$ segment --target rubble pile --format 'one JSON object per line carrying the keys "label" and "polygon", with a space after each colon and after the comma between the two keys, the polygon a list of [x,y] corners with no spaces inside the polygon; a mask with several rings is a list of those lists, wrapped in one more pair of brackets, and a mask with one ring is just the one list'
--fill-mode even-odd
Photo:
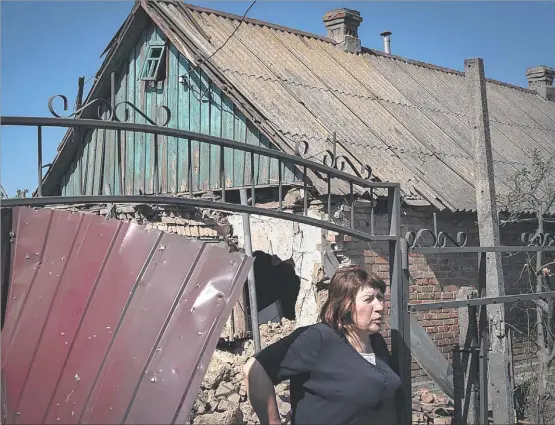
{"label": "rubble pile", "polygon": [[[243,382],[242,369],[248,358],[254,354],[254,345],[252,340],[246,340],[232,349],[215,351],[199,390],[188,423],[197,425],[202,424],[208,425],[219,424],[223,425],[234,424],[258,424],[259,421],[246,398],[246,390]],[[283,318],[280,323],[273,323],[261,324],[260,328],[262,345],[266,346],[291,333],[295,327],[295,322]],[[289,423],[289,417],[291,408],[289,396],[289,382],[284,382],[276,387],[278,406],[284,424]]]}
{"label": "rubble pile", "polygon": [[[196,425],[202,424],[206,425],[219,424],[225,425],[236,424],[258,424],[259,421],[246,398],[246,390],[243,383],[242,368],[248,358],[254,354],[254,345],[251,339],[238,344],[234,348],[223,350],[217,349],[214,354],[198,393],[188,423]],[[451,424],[454,412],[453,404],[446,396],[434,393],[427,389],[423,388],[413,395],[412,408],[412,424],[417,425],[423,424],[432,425],[440,425]],[[263,346],[266,346],[293,332],[296,322],[283,318],[280,323],[273,323],[261,324],[260,329]],[[290,415],[289,382],[284,382],[276,387],[278,406],[283,424],[290,424]]]}
{"label": "rubble pile", "polygon": [[420,391],[413,396],[412,405],[412,424],[415,425],[425,424],[430,425],[450,425],[452,422],[454,414],[454,408],[452,402],[444,396],[433,393],[426,389],[421,387]]}

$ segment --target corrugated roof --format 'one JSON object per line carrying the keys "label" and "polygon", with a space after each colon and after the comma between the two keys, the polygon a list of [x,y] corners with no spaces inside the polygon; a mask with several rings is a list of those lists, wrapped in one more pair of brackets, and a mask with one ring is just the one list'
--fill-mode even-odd
{"label": "corrugated roof", "polygon": [[[247,18],[233,36],[210,60],[215,66],[254,106],[283,138],[293,141],[303,139],[310,143],[309,153],[320,153],[329,147],[327,139],[336,131],[340,153],[348,155],[355,163],[368,163],[379,180],[400,182],[406,198],[424,199],[440,209],[475,210],[475,197],[473,185],[473,152],[470,137],[464,73],[364,49],[360,55],[346,52],[326,38]],[[508,179],[517,169],[530,162],[530,154],[535,147],[545,154],[555,152],[555,103],[547,101],[530,90],[488,80],[487,87],[491,131],[498,193],[506,192],[509,186]],[[207,57],[221,46],[238,25],[241,17],[176,2],[157,2],[155,7],[145,3],[146,11],[156,20],[165,20],[174,31],[173,37],[188,37]],[[196,27],[201,27],[210,40],[202,36]],[[198,25],[191,24],[190,15]]]}

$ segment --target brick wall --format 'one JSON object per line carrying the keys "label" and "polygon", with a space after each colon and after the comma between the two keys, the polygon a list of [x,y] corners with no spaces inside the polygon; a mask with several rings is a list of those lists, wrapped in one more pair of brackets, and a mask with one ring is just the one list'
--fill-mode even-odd
{"label": "brick wall", "polygon": [[[409,292],[410,303],[420,303],[455,299],[461,286],[478,287],[478,254],[449,254],[433,255],[410,253],[409,258],[410,283]],[[328,233],[328,239],[340,260],[354,264],[365,265],[389,283],[389,263],[387,242],[374,243],[370,244],[339,235]],[[452,347],[459,341],[458,314],[457,309],[444,309],[413,313],[448,360],[452,361]],[[533,320],[530,303],[515,303],[506,305],[506,321],[516,330],[513,334],[513,342],[515,361],[520,362],[530,360],[529,350],[534,345],[521,335],[529,333],[529,320]],[[512,294],[526,292],[531,292],[529,276],[525,267],[527,255],[522,253],[514,255],[503,254],[503,260],[506,294]],[[478,228],[475,215],[465,214],[437,213],[437,223],[438,231],[445,231],[455,238],[458,232],[465,232],[468,237],[467,246],[479,246]],[[402,217],[402,232],[415,231],[425,228],[434,230],[433,212],[428,208],[405,208]],[[534,232],[533,224],[525,225],[521,224],[501,227],[502,245],[521,245],[520,236],[523,231]],[[370,232],[370,204],[359,202],[355,207],[355,228]],[[387,214],[375,214],[374,234],[388,234]],[[413,381],[417,382],[430,379],[414,360],[412,366]],[[386,297],[386,308],[389,309],[389,285]],[[389,343],[389,330],[386,325],[385,334]]]}

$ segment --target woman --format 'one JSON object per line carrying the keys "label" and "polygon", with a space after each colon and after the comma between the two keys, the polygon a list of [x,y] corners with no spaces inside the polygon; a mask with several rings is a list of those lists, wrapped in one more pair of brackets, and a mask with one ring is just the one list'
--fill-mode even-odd
{"label": "woman", "polygon": [[274,386],[289,378],[292,410],[292,424],[369,424],[396,425],[395,394],[400,385],[400,380],[390,367],[390,355],[383,337],[378,333],[382,324],[383,301],[385,286],[384,281],[360,267],[350,266],[338,270],[331,280],[327,299],[321,310],[320,323],[297,329],[288,336],[265,348],[246,363],[243,370],[249,400],[262,424],[280,424]]}

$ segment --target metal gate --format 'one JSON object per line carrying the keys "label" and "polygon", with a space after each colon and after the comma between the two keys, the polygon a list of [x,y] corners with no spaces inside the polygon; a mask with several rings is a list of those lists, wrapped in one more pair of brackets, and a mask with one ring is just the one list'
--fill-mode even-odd
{"label": "metal gate", "polygon": [[[1,117],[2,125],[36,127],[38,160],[37,166],[38,188],[33,198],[15,198],[2,200],[2,208],[29,207],[45,207],[60,204],[108,204],[125,203],[188,206],[249,215],[253,214],[297,222],[346,235],[369,243],[388,242],[389,251],[391,349],[394,361],[394,368],[402,379],[402,396],[397,399],[402,424],[411,424],[411,354],[448,395],[455,395],[452,368],[410,312],[429,309],[484,305],[511,301],[515,296],[510,296],[461,301],[443,301],[439,303],[409,304],[409,253],[477,253],[482,261],[480,286],[485,289],[484,254],[492,252],[522,252],[555,251],[553,236],[544,235],[531,241],[525,239],[525,246],[518,247],[498,246],[466,246],[466,235],[462,234],[452,237],[435,229],[423,229],[402,235],[401,224],[401,192],[399,183],[375,181],[368,166],[357,166],[347,158],[337,155],[335,147],[335,139],[331,137],[329,150],[319,153],[324,156],[322,162],[314,161],[307,142],[297,142],[292,155],[277,150],[193,132],[164,127],[169,121],[170,111],[163,107],[157,109],[166,114],[163,125],[157,125],[156,119],[149,119],[151,124],[126,123],[126,116],[120,117],[122,110],[136,107],[125,102],[116,104],[112,96],[112,104],[100,98],[92,101],[79,110],[102,104],[106,109],[98,113],[98,119],[85,119],[72,117],[62,118],[53,110],[51,98],[49,107],[54,117]],[[42,130],[48,127],[64,127],[70,129],[72,135],[101,130],[111,132],[114,136],[109,140],[117,144],[123,131],[149,135],[149,140],[155,147],[163,137],[174,137],[190,153],[192,143],[206,143],[219,157],[219,190],[220,200],[205,199],[193,192],[192,184],[187,193],[177,196],[159,192],[159,182],[154,183],[155,193],[151,195],[112,195],[108,184],[100,195],[86,195],[82,183],[77,186],[77,196],[43,196]],[[277,203],[276,209],[264,208],[258,205],[256,180],[254,176],[254,166],[250,166],[251,186],[241,189],[250,191],[250,201],[233,202],[230,192],[238,189],[228,188],[225,181],[226,156],[224,152],[229,149],[243,153],[253,165],[257,158],[266,157],[278,162]],[[373,208],[370,216],[370,232],[355,229],[354,208],[359,198],[383,199],[388,219],[387,233],[375,234]],[[299,178],[296,184],[305,191],[302,211],[297,213],[283,209],[283,164],[291,165]],[[308,216],[308,191],[311,187],[311,175],[324,183],[325,203],[328,215],[324,220]],[[342,188],[350,217],[337,223],[331,213],[334,200],[331,188]],[[483,389],[487,382],[487,326],[481,322],[481,346],[483,363],[481,369]],[[165,421],[166,417],[155,409],[146,415],[152,422]],[[555,292],[538,294],[520,295],[520,299],[555,297]],[[154,179],[158,178],[161,164],[155,155],[151,164]],[[2,270],[2,287],[6,288],[12,278],[7,270]],[[7,329],[2,332],[2,343],[10,342],[14,333]],[[481,391],[483,416],[487,414],[487,392]],[[190,154],[186,168],[191,182],[193,167]],[[59,362],[68,361],[68,352],[60,352]],[[257,317],[252,314],[253,332],[258,330]],[[76,423],[82,416],[76,413],[68,423]],[[203,352],[201,362],[209,358],[212,352]],[[18,406],[8,405],[7,409],[17,413]],[[433,239],[430,245],[423,241],[426,235]],[[22,393],[34,395],[29,389],[21,388]],[[197,392],[193,385],[186,391]],[[5,244],[1,250],[5,259]],[[102,355],[108,355],[109,346]],[[33,400],[26,399],[21,402],[29,403]],[[253,290],[248,293],[253,298]]]}
{"label": "metal gate", "polygon": [[[389,271],[391,287],[390,308],[391,345],[395,368],[403,383],[403,395],[398,401],[403,423],[409,424],[411,419],[410,330],[406,306],[408,302],[407,244],[401,233],[400,221],[401,196],[399,183],[379,182],[374,180],[369,166],[355,166],[352,161],[336,154],[335,141],[333,137],[329,149],[324,154],[322,163],[307,158],[309,143],[297,142],[294,154],[288,154],[277,150],[192,132],[165,127],[172,112],[163,106],[157,109],[166,113],[164,125],[157,125],[155,120],[149,120],[152,124],[140,124],[128,123],[117,115],[124,108],[136,108],[125,101],[121,104],[109,103],[102,99],[92,100],[80,110],[99,104],[105,105],[105,110],[97,112],[99,119],[61,118],[53,109],[51,97],[49,107],[54,117],[2,117],[2,126],[23,126],[36,128],[38,157],[37,170],[38,179],[37,190],[33,197],[4,199],[1,208],[30,207],[43,207],[61,204],[100,204],[133,203],[184,206],[190,206],[228,212],[259,215],[293,221],[332,231],[368,242],[380,241],[389,243]],[[115,143],[121,139],[121,132],[132,132],[146,134],[155,146],[162,137],[172,137],[178,139],[190,153],[192,142],[204,142],[219,151],[220,189],[221,199],[216,201],[197,197],[190,184],[189,192],[183,196],[172,196],[158,192],[159,184],[154,184],[156,192],[152,195],[111,195],[109,185],[105,187],[102,195],[86,195],[82,184],[78,189],[79,196],[43,196],[42,130],[48,127],[65,127],[71,129],[71,134],[84,134],[88,131],[107,130],[116,136],[109,139]],[[278,161],[279,176],[277,184],[279,205],[277,209],[260,208],[257,204],[257,189],[254,177],[251,173],[250,202],[237,203],[228,201],[230,189],[226,187],[224,172],[226,165],[224,151],[230,149],[245,153],[253,165],[256,158],[265,157]],[[368,199],[382,198],[387,205],[388,233],[382,234],[357,230],[354,226],[354,206],[359,195]],[[298,185],[304,189],[304,204],[300,214],[283,210],[283,187],[282,164],[292,165],[301,177]],[[311,186],[309,175],[316,176],[327,184],[327,219],[320,220],[308,216],[308,190]],[[347,225],[334,222],[331,212],[333,199],[331,187],[342,187],[350,215]],[[146,415],[152,423],[167,421],[166,415],[155,409]],[[18,405],[6,405],[8,411],[17,412],[20,405],[32,403],[32,399],[22,398]],[[76,423],[81,420],[85,405],[75,407],[82,410],[68,419],[68,423]],[[2,334],[3,345],[11,340],[14,333],[5,329]],[[67,362],[71,353],[58,350],[59,362]],[[160,161],[155,157],[152,165],[155,178],[159,175]],[[10,275],[8,270],[2,276],[4,289],[8,286]],[[257,315],[252,313],[253,333],[258,331]],[[33,398],[33,391],[26,387],[21,389],[22,394]],[[191,155],[187,167],[190,178],[192,174]],[[203,352],[203,361],[211,356],[211,352]],[[190,387],[188,391],[196,392],[197,388]],[[63,98],[66,108],[68,99]],[[5,321],[10,324],[11,316]],[[248,291],[251,299],[254,293]],[[371,214],[372,225],[375,217]],[[106,347],[105,357],[110,347]],[[8,316],[11,311],[8,303]],[[33,416],[34,421],[41,420]],[[254,173],[254,166],[249,169]]]}

